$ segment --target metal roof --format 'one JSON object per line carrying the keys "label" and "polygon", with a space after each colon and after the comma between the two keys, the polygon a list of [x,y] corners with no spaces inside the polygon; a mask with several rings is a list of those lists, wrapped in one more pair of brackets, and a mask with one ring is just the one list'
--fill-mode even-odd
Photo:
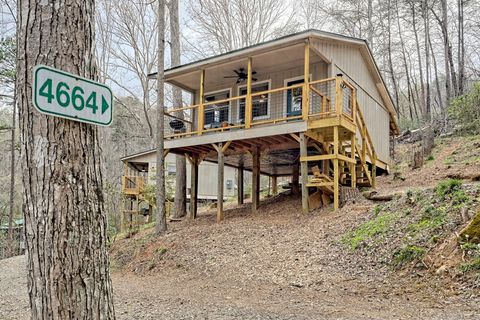
{"label": "metal roof", "polygon": [[131,159],[141,156],[146,155],[157,151],[155,150],[157,149],[153,148],[151,149],[139,152],[129,155],[125,156],[119,159],[123,162],[124,162]]}

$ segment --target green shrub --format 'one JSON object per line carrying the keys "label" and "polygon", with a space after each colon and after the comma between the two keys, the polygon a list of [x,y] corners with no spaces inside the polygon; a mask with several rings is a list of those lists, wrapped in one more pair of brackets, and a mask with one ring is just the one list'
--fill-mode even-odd
{"label": "green shrub", "polygon": [[425,252],[426,252],[424,248],[412,245],[408,245],[394,252],[392,259],[392,265],[396,268],[400,268],[411,262],[418,260],[419,260],[424,256]]}
{"label": "green shrub", "polygon": [[143,187],[140,191],[140,195],[148,205],[152,206],[154,209],[156,206],[156,186],[153,184],[147,184],[143,186]]}
{"label": "green shrub", "polygon": [[470,261],[461,265],[460,266],[460,271],[463,273],[465,273],[473,271],[480,271],[480,257],[477,257]]}
{"label": "green shrub", "polygon": [[462,182],[461,180],[455,179],[449,179],[439,183],[435,189],[435,190],[437,194],[441,199],[441,200],[445,200],[446,196],[451,194],[457,191],[461,190]]}
{"label": "green shrub", "polygon": [[480,243],[463,242],[460,246],[463,251],[463,256],[469,257],[473,259],[465,263],[460,265],[460,272],[465,273],[473,271],[480,271]]}
{"label": "green shrub", "polygon": [[348,232],[342,237],[341,242],[347,245],[352,249],[357,249],[362,242],[375,236],[380,235],[386,233],[389,228],[394,221],[398,218],[398,215],[391,213],[386,213],[378,216],[374,219],[367,222],[361,225],[357,228]]}
{"label": "green shrub", "polygon": [[470,200],[470,199],[464,190],[456,190],[452,195],[453,204],[456,205],[464,204],[465,203]]}
{"label": "green shrub", "polygon": [[437,208],[429,204],[422,213],[420,221],[416,223],[410,224],[408,227],[409,232],[413,235],[424,230],[433,230],[438,228],[445,224],[447,219],[447,215],[444,207]]}
{"label": "green shrub", "polygon": [[469,92],[459,97],[452,102],[448,110],[449,115],[450,119],[454,120],[459,127],[458,131],[462,133],[475,134],[480,133],[480,82],[477,82]]}

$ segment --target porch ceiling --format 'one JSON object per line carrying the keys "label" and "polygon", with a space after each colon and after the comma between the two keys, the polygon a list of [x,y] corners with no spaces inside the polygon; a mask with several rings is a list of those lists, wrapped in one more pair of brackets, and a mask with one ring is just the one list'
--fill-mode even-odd
{"label": "porch ceiling", "polygon": [[[278,70],[286,70],[304,65],[304,44],[300,43],[294,45],[269,51],[252,56],[253,71],[257,73],[252,77],[257,78],[261,78],[263,74]],[[226,76],[235,76],[233,70],[237,70],[241,68],[247,70],[247,61],[245,57],[211,66],[207,66],[205,70],[205,88],[214,87],[218,85],[227,83],[233,85],[235,84],[236,78],[223,78]],[[199,90],[200,84],[200,72],[198,70],[192,72],[172,77],[166,79],[166,81],[190,91],[195,91]],[[311,50],[310,53],[310,64],[324,61]]]}

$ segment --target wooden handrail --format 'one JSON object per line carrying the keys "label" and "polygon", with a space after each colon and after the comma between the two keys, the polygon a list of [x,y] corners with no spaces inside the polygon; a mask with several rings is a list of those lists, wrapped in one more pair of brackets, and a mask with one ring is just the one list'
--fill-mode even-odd
{"label": "wooden handrail", "polygon": [[310,90],[311,90],[321,97],[322,98],[326,97],[325,96],[325,95],[320,92],[319,90],[314,87],[313,88],[310,84]]}
{"label": "wooden handrail", "polygon": [[[241,96],[237,96],[219,100],[209,102],[205,102],[202,104],[196,104],[188,106],[177,108],[173,108],[166,110],[171,113],[193,109],[200,107],[200,105],[206,106],[228,102],[239,100],[248,98],[246,94]],[[288,86],[267,90],[252,93],[251,96],[253,97],[275,93],[279,92],[293,89],[300,88],[304,86],[304,84],[297,84]],[[320,81],[311,82],[310,85],[322,82],[325,82],[325,80],[320,80]],[[318,94],[322,94],[314,88],[310,88],[313,90],[315,89]],[[335,78],[330,78],[326,80],[330,81]]]}
{"label": "wooden handrail", "polygon": [[347,81],[349,80],[344,79],[343,82],[343,83],[353,91],[355,91],[355,87],[351,84]]}
{"label": "wooden handrail", "polygon": [[168,109],[167,110],[168,113],[171,113],[183,111],[191,109],[194,109],[199,107],[199,104],[195,104],[197,105],[192,105],[184,107]]}
{"label": "wooden handrail", "polygon": [[[140,176],[124,176],[126,175],[122,176],[122,192],[128,194],[138,194],[143,187],[145,182],[145,181],[144,177]],[[132,183],[133,185],[132,187],[128,187],[127,184],[128,181]]]}
{"label": "wooden handrail", "polygon": [[[366,163],[366,159],[364,158],[360,158],[360,161],[365,173],[366,174],[369,181],[372,182],[372,178],[370,172],[369,173],[368,167]],[[356,149],[359,150],[362,148],[357,144],[356,145]]]}
{"label": "wooden handrail", "polygon": [[261,95],[274,93],[287,90],[303,87],[303,84],[294,84],[296,85],[286,86],[282,87],[268,90],[252,93],[252,97],[255,96],[259,96]]}
{"label": "wooden handrail", "polygon": [[[368,144],[371,150],[371,157],[372,155],[375,159],[376,161],[376,154],[374,146],[368,130],[366,130],[366,136]],[[356,113],[358,118],[357,119],[357,126],[358,124],[358,119],[361,126],[366,128],[366,125],[362,112],[359,107],[357,107]],[[371,160],[374,161],[374,159]],[[357,105],[358,106],[358,102]]]}
{"label": "wooden handrail", "polygon": [[[167,138],[171,138],[194,135],[199,135],[204,132],[217,131],[222,131],[231,128],[243,128],[247,129],[254,125],[284,121],[288,119],[298,119],[304,117],[303,112],[301,117],[296,116],[292,117],[283,117],[279,119],[267,119],[263,121],[254,121],[253,119],[247,121],[248,114],[253,112],[253,103],[252,98],[264,95],[270,95],[276,93],[298,88],[303,88],[304,94],[310,95],[310,91],[317,95],[321,98],[321,113],[311,114],[309,98],[308,105],[301,106],[308,109],[308,117],[312,116],[331,115],[332,113],[331,98],[313,86],[319,84],[331,82],[337,87],[336,94],[336,107],[334,113],[342,113],[343,106],[342,101],[343,96],[341,87],[341,83],[345,83],[350,89],[353,86],[347,82],[340,76],[328,78],[291,85],[273,89],[256,92],[249,92],[245,95],[237,96],[215,101],[205,102],[201,97],[199,103],[193,105],[176,108],[168,109],[168,113],[180,112],[194,109],[197,115],[195,123],[197,124],[196,130],[190,129],[192,131],[169,135]],[[239,125],[230,125],[224,128],[214,128],[206,129],[200,124],[204,124],[204,112],[210,106],[235,101],[240,101],[245,99],[245,124]],[[201,89],[203,89],[205,78],[203,70],[200,74],[200,81]],[[184,121],[193,125],[194,119],[192,113],[192,121],[186,120]],[[199,93],[203,95],[203,90]],[[353,106],[355,109],[355,102]],[[308,90],[304,90],[308,87]]]}
{"label": "wooden handrail", "polygon": [[[300,88],[304,86],[304,84],[294,84],[296,85],[286,86],[282,87],[268,90],[261,91],[252,93],[251,96],[253,97],[275,93],[279,92],[293,89]],[[217,104],[239,100],[248,98],[246,94],[241,96],[237,96],[215,101],[208,102],[204,102],[202,105],[205,107],[212,105]],[[178,108],[167,109],[170,114],[171,113],[193,109],[198,108],[201,104],[192,105]],[[309,88],[316,91],[315,92],[323,97],[324,95],[320,93],[317,89],[313,88]],[[326,82],[323,80],[310,83],[310,85],[322,82]],[[335,78],[333,78],[326,79],[330,81]],[[328,101],[330,99],[327,97]]]}
{"label": "wooden handrail", "polygon": [[313,85],[325,82],[331,82],[335,81],[336,77],[332,77],[328,78],[312,81],[309,82],[310,85]]}

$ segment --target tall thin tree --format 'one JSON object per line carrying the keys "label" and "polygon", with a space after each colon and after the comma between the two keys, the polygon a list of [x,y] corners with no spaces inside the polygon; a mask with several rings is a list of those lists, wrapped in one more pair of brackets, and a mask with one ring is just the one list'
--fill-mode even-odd
{"label": "tall thin tree", "polygon": [[458,94],[461,95],[464,93],[465,87],[465,52],[464,29],[464,12],[465,0],[457,0],[458,14],[458,48],[457,52],[458,56]]}
{"label": "tall thin tree", "polygon": [[157,235],[163,234],[167,229],[165,199],[165,179],[164,156],[164,68],[165,34],[165,0],[158,0],[157,16],[158,20],[158,37],[157,46],[158,44],[157,55],[158,60],[157,63],[157,129],[156,142],[157,146],[156,163],[156,208],[157,212],[156,217],[157,218],[155,230]]}
{"label": "tall thin tree", "polygon": [[[174,206],[174,218],[180,218],[186,216],[186,158],[182,155],[176,155],[176,176]],[[169,3],[170,31],[170,48],[171,66],[174,67],[181,64],[180,26],[179,19],[179,0],[170,0]],[[182,90],[175,86],[172,88],[173,100],[174,106],[178,107],[182,106]],[[184,117],[183,111],[181,111],[175,115],[182,120]]]}
{"label": "tall thin tree", "polygon": [[420,43],[417,26],[417,21],[416,16],[417,9],[413,0],[410,4],[410,8],[412,16],[412,27],[414,32],[416,49],[417,57],[418,69],[420,78],[421,98],[419,102],[419,106],[422,114],[424,117],[426,112],[425,109],[425,102],[426,98],[425,91],[424,78],[422,58],[420,47]]}
{"label": "tall thin tree", "polygon": [[428,7],[429,5],[428,0],[424,0],[421,5],[422,9],[422,14],[424,22],[424,37],[425,59],[425,116],[427,121],[431,121],[431,102],[430,81],[431,75],[429,43],[430,33],[429,12]]}

